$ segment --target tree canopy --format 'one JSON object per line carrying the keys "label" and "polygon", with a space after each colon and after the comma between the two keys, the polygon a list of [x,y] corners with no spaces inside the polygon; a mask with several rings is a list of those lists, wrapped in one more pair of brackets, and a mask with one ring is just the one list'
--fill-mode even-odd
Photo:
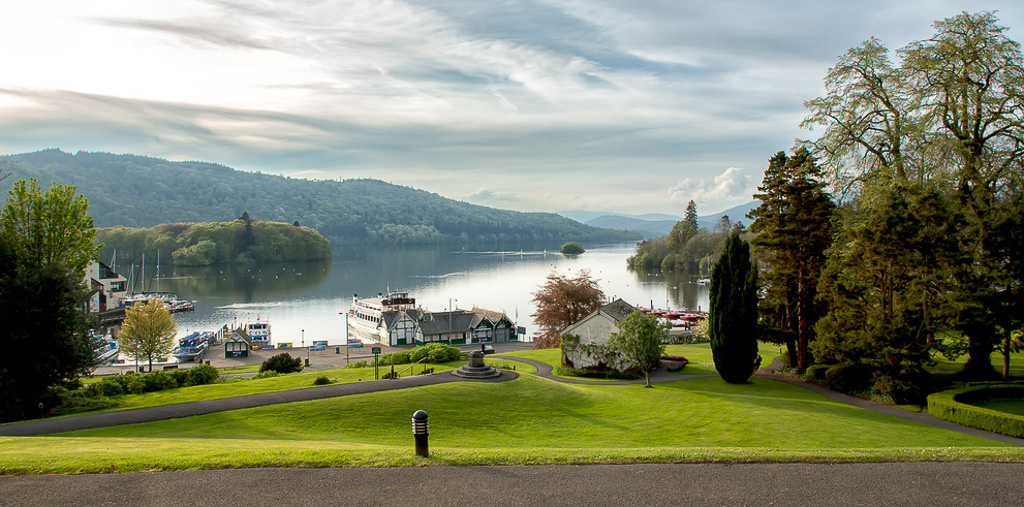
{"label": "tree canopy", "polygon": [[118,334],[118,338],[121,342],[121,349],[125,354],[134,359],[145,358],[148,362],[151,371],[154,359],[160,359],[165,357],[173,351],[176,345],[174,340],[177,330],[177,326],[167,304],[160,298],[152,298],[148,301],[137,303],[133,306],[126,309],[126,317]]}
{"label": "tree canopy", "polygon": [[534,338],[535,348],[548,348],[560,346],[560,331],[599,308],[605,296],[598,284],[598,280],[591,277],[589,270],[580,270],[574,278],[554,272],[549,274],[544,285],[534,295],[533,301],[538,309],[532,316],[540,329],[540,335]]}
{"label": "tree canopy", "polygon": [[751,262],[749,245],[739,237],[739,233],[733,233],[728,239],[721,256],[713,269],[710,288],[709,333],[715,366],[722,379],[729,383],[745,383],[755,370],[758,359],[757,298],[757,266]]}
{"label": "tree canopy", "polygon": [[94,232],[92,219],[88,213],[89,201],[72,186],[55,184],[44,193],[35,179],[15,181],[0,215],[0,225],[5,239],[17,253],[18,258],[46,265],[60,264],[71,273],[83,274],[90,261],[94,260],[102,245],[93,245]]}
{"label": "tree canopy", "polygon": [[661,357],[665,354],[668,324],[660,322],[657,316],[634,311],[617,323],[618,331],[611,334],[608,344],[611,350],[627,363],[639,368],[646,378],[646,387],[651,387],[650,378],[650,372],[658,368]]}

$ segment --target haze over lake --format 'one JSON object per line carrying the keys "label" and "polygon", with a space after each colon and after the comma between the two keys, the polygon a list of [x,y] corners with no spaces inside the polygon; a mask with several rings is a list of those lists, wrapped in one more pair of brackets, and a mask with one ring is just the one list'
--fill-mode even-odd
{"label": "haze over lake", "polygon": [[[346,342],[346,327],[342,314],[350,309],[354,293],[367,298],[390,289],[408,291],[426,311],[445,311],[450,305],[467,310],[476,306],[505,312],[532,336],[537,330],[530,315],[534,312],[533,295],[553,271],[574,277],[581,269],[589,269],[609,299],[619,297],[634,305],[708,310],[707,287],[696,285],[693,274],[648,274],[628,271],[625,259],[634,252],[634,244],[593,247],[580,256],[568,257],[552,251],[478,251],[437,248],[371,249],[343,252],[330,261],[256,266],[225,266],[200,268],[162,267],[159,290],[175,292],[181,297],[197,300],[194,313],[176,314],[180,336],[195,330],[210,330],[259,318],[271,322],[274,343],[292,342],[296,346],[323,339],[334,345]],[[155,289],[155,266],[148,266],[147,277],[151,279],[148,289]],[[119,266],[127,274],[129,267]]]}

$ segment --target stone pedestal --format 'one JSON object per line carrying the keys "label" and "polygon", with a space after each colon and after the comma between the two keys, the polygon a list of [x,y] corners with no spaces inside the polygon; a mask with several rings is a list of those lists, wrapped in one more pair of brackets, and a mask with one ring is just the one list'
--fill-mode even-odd
{"label": "stone pedestal", "polygon": [[463,366],[452,372],[452,374],[458,376],[466,378],[492,378],[500,375],[500,371],[484,363],[484,353],[481,351],[474,351],[469,354],[469,364]]}

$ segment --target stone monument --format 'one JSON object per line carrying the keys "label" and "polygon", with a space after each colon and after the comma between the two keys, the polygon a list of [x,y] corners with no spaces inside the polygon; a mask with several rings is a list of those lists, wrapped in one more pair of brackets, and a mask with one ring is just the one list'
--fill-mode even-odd
{"label": "stone monument", "polygon": [[484,363],[484,353],[481,351],[472,351],[469,355],[469,363],[453,371],[452,374],[458,376],[466,378],[475,378],[479,379],[499,377],[500,371]]}

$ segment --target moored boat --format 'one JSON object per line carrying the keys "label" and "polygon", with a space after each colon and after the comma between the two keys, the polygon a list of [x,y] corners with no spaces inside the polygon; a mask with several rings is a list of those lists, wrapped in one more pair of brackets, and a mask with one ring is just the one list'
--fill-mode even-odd
{"label": "moored boat", "polygon": [[178,347],[173,351],[171,355],[176,358],[178,362],[193,361],[200,359],[209,347],[210,340],[213,336],[213,332],[194,332],[179,340]]}
{"label": "moored boat", "polygon": [[246,333],[252,341],[252,345],[262,348],[267,348],[271,342],[271,330],[269,322],[265,320],[261,320],[257,316],[257,320],[247,323],[245,329]]}

